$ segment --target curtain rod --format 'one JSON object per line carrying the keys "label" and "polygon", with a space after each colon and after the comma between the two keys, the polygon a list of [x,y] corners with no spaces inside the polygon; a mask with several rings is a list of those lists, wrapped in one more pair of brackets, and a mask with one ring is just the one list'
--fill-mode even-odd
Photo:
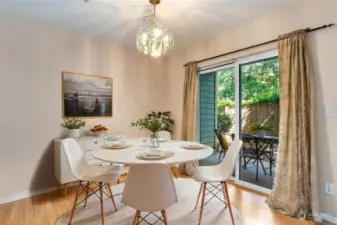
{"label": "curtain rod", "polygon": [[[229,52],[218,55],[211,57],[203,59],[194,62],[198,63],[211,60],[214,59],[228,55],[242,51],[254,48],[268,44],[278,41],[277,37],[276,39],[275,39],[258,44],[243,48]],[[336,24],[333,23],[329,24],[314,28],[310,29],[309,29],[306,31],[307,33],[331,27],[335,25]],[[182,65],[185,66],[187,66],[187,64]]]}

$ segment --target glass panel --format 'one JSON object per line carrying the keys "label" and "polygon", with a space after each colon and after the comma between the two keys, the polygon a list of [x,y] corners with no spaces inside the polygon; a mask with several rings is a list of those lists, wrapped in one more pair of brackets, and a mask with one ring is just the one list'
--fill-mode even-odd
{"label": "glass panel", "polygon": [[216,103],[215,94],[216,75],[215,71],[210,73],[200,75],[199,82],[199,116],[200,122],[199,120],[200,128],[200,143],[213,147],[215,146],[215,135],[214,130],[216,121],[215,108]]}
{"label": "glass panel", "polygon": [[[214,139],[214,144],[215,150],[212,156],[206,159],[201,162],[202,165],[214,165],[220,163],[224,157],[229,144],[231,143],[231,133],[233,132],[235,113],[235,82],[234,69],[232,66],[231,68],[221,69],[213,73],[216,81],[215,83],[214,104],[213,114],[215,119],[212,128],[212,132]],[[203,121],[202,116],[200,116],[201,129],[203,129],[202,124],[208,123],[208,120]],[[215,134],[215,129],[219,129],[217,130],[218,135]],[[204,110],[200,107],[200,113]],[[202,93],[202,89],[200,89],[200,94]],[[222,145],[220,143],[219,139],[221,139]],[[207,102],[211,102],[209,99]]]}
{"label": "glass panel", "polygon": [[279,61],[277,57],[267,59],[240,65],[241,105],[241,137],[244,143],[240,161],[240,180],[251,183],[265,188],[272,189],[275,172],[275,158],[278,143],[279,123]]}
{"label": "glass panel", "polygon": [[[200,75],[199,84],[200,87],[199,92],[199,96],[200,140],[201,143],[206,144],[215,148],[214,153],[206,159],[199,161],[199,164],[203,166],[211,165],[215,165],[221,162],[225,155],[227,149],[232,140],[231,135],[234,131],[235,105],[235,82],[234,67],[229,68],[220,68],[217,71]],[[215,132],[215,128],[221,132],[218,138]],[[224,144],[221,146],[219,142],[220,137]]]}

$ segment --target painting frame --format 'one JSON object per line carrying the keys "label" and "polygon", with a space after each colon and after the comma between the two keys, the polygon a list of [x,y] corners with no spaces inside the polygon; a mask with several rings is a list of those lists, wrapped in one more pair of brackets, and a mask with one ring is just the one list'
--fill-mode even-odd
{"label": "painting frame", "polygon": [[[62,117],[63,119],[72,118],[91,119],[100,118],[112,118],[113,116],[113,78],[105,76],[91,74],[69,71],[65,70],[61,72],[61,82],[62,90],[61,94],[62,106]],[[66,96],[68,89],[67,91],[67,86],[70,86],[66,84],[67,80],[66,76],[72,76],[84,79],[89,79],[96,80],[94,79],[102,80],[100,79],[110,82],[111,86],[111,90],[107,92],[111,94],[110,101],[110,107],[105,108],[111,113],[107,113],[107,115],[97,115],[97,113],[93,113],[91,116],[90,113],[86,114],[80,113],[69,113],[69,110],[67,110],[68,105],[66,102]],[[100,98],[97,93],[96,100]],[[89,96],[91,91],[89,89]],[[80,97],[82,96],[78,96],[78,100]]]}

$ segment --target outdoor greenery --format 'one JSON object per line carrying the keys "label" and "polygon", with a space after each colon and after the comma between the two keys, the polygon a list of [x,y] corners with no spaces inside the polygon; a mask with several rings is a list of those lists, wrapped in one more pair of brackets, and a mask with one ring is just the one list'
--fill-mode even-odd
{"label": "outdoor greenery", "polygon": [[[242,106],[244,107],[248,105],[261,103],[268,102],[279,102],[279,62],[278,58],[274,58],[266,60],[243,65],[240,67],[241,79],[241,88]],[[234,68],[230,68],[219,71],[217,74],[218,84],[218,104],[217,106],[218,112],[223,112],[226,107],[233,108],[235,104],[235,83]]]}
{"label": "outdoor greenery", "polygon": [[85,125],[85,121],[82,120],[77,118],[70,118],[68,119],[64,119],[62,124],[60,125],[63,127],[69,129],[78,129],[84,126]]}
{"label": "outdoor greenery", "polygon": [[265,123],[252,123],[249,127],[250,131],[255,132],[259,130],[270,131],[272,131],[273,128],[271,124]]}
{"label": "outdoor greenery", "polygon": [[221,132],[221,133],[225,134],[229,132],[232,127],[233,123],[230,114],[225,112],[223,112],[216,115],[218,116],[217,120],[218,124],[218,128]]}

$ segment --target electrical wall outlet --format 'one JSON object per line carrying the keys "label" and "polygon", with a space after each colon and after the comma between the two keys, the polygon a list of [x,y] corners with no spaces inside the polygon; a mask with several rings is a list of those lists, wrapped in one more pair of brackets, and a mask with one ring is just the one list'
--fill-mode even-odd
{"label": "electrical wall outlet", "polygon": [[325,185],[325,193],[329,195],[335,195],[334,187],[335,186],[331,183],[326,182]]}

